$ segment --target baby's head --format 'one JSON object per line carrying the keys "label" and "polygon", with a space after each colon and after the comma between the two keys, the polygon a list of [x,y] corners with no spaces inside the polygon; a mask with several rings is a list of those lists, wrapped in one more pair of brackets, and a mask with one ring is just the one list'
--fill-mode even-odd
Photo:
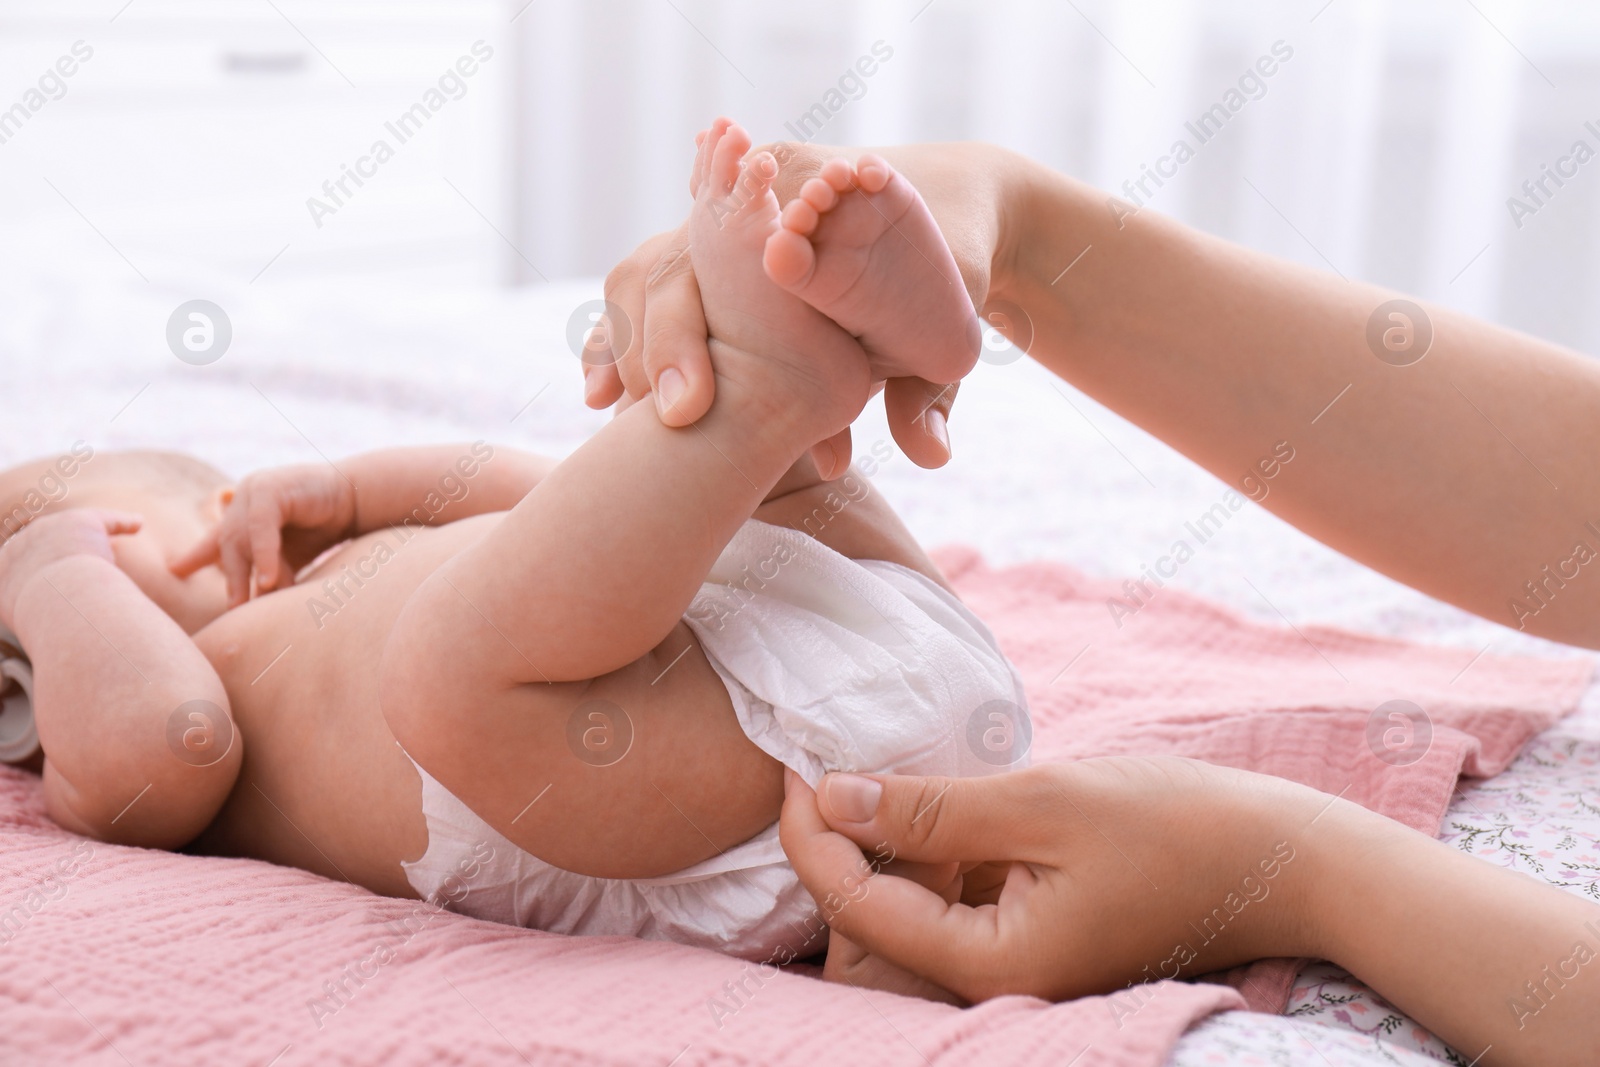
{"label": "baby's head", "polygon": [[145,517],[140,533],[112,540],[118,564],[150,598],[191,634],[227,610],[225,583],[218,567],[205,567],[185,581],[172,576],[167,563],[192,546],[219,520],[233,481],[210,465],[177,453],[149,451],[102,452],[80,441],[58,456],[33,460],[0,472],[0,545],[40,516],[75,507],[104,507],[134,512]]}

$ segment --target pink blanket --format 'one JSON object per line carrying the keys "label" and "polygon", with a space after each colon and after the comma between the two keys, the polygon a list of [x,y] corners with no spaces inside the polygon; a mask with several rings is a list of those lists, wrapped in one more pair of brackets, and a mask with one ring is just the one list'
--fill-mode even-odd
{"label": "pink blanket", "polygon": [[[876,1062],[1157,1065],[1189,1023],[1214,1011],[1245,1006],[1247,997],[1224,985],[1165,983],[1141,991],[1135,1014],[1113,997],[1057,1005],[1017,996],[965,1010],[835,985],[673,945],[617,939],[575,939],[484,923],[255,861],[198,858],[89,843],[58,829],[43,816],[36,778],[0,768],[0,1062],[323,1064],[632,1064]],[[1589,674],[1589,663],[1481,657],[1328,631],[1254,626],[1195,599],[1167,590],[1116,626],[1104,601],[1122,592],[1054,564],[991,571],[959,549],[941,557],[960,592],[992,626],[1025,675],[1036,716],[1035,756],[1058,759],[1113,752],[1178,752],[1297,778],[1434,831],[1459,774],[1493,774],[1529,736],[1572,708]],[[1425,747],[1410,732],[1375,747],[1367,737],[1372,709],[1397,698],[1425,708],[1433,736]],[[1292,978],[1293,964],[1277,960],[1235,976],[1253,1005],[1276,1009]]]}

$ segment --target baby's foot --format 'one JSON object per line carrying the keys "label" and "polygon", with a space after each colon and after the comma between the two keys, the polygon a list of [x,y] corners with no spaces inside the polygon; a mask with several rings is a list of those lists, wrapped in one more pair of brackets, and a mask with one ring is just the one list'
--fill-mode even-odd
{"label": "baby's foot", "polygon": [[780,231],[780,209],[770,185],[779,170],[774,156],[765,152],[743,162],[752,142],[744,129],[721,118],[701,137],[690,185],[696,201],[689,222],[690,252],[711,338],[721,344],[714,351],[719,374],[733,374],[791,402],[839,410],[840,430],[858,414],[870,388],[870,372],[861,346],[829,317],[772,282],[762,270],[762,255],[769,238]]}
{"label": "baby's foot", "polygon": [[830,159],[782,211],[782,229],[767,240],[763,261],[768,276],[859,338],[880,377],[916,376],[940,383],[955,382],[971,370],[980,353],[981,327],[952,255],[932,215],[916,189],[879,156],[867,154],[853,167],[843,158]]}

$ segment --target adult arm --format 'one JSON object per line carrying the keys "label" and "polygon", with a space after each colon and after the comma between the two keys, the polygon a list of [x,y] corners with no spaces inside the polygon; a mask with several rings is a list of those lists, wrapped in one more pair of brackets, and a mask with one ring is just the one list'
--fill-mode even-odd
{"label": "adult arm", "polygon": [[[1600,648],[1600,580],[1588,573],[1600,542],[1600,364],[1557,346],[1430,305],[1409,326],[1432,339],[1420,360],[1368,342],[1406,324],[1379,311],[1395,294],[1236,246],[1119,201],[1012,153],[980,144],[875,149],[919,186],[946,235],[977,305],[994,321],[1016,322],[1031,355],[1050,370],[1172,445],[1230,484],[1260,486],[1263,470],[1275,475],[1263,505],[1330,546],[1400,581],[1482,616],[1552,639]],[[600,405],[623,389],[643,396],[669,368],[683,379],[675,417],[687,418],[708,401],[709,375],[696,290],[677,235],[665,235],[643,246],[607,283],[611,298],[644,326],[615,369],[590,370],[589,401]],[[942,419],[921,427],[913,417],[936,387],[903,379],[891,385],[887,406],[897,440],[924,467],[943,462]],[[836,149],[789,145],[779,188],[789,195]]]}
{"label": "adult arm", "polygon": [[[1015,217],[1030,220],[995,291],[1030,315],[1035,333],[1032,355],[1046,367],[1236,486],[1270,468],[1282,442],[1296,457],[1273,481],[1264,506],[1333,548],[1410,586],[1495,621],[1574,644],[1600,648],[1600,581],[1581,567],[1600,547],[1600,364],[1554,345],[1437,306],[1424,307],[1432,348],[1407,366],[1380,358],[1369,342],[1369,322],[1377,315],[1381,331],[1397,323],[1378,311],[1395,294],[1230,244],[1147,211],[1135,213],[1080,183],[1035,166],[1013,192]],[[1083,259],[1063,278],[1060,271],[1081,253]]]}
{"label": "adult arm", "polygon": [[[1019,992],[1054,999],[1109,993],[1155,978],[1186,978],[1267,956],[1318,957],[1337,962],[1459,1050],[1489,1066],[1591,1064],[1600,1036],[1600,907],[1529,878],[1482,862],[1360,807],[1284,780],[1172,758],[1117,758],[1038,766],[1027,771],[976,779],[829,775],[816,795],[790,775],[781,828],[783,844],[813,898],[837,902],[827,921],[848,940],[885,961],[972,1000]],[[888,872],[862,878],[865,848],[926,865],[983,857],[1012,861],[1003,887],[991,903],[962,904]]]}

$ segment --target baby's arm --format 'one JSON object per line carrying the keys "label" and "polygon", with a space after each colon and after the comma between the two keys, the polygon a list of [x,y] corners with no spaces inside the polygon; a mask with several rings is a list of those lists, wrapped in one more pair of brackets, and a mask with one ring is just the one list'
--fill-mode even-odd
{"label": "baby's arm", "polygon": [[391,526],[439,525],[482,514],[511,509],[555,464],[551,459],[479,441],[469,444],[393,448],[365,453],[333,463],[290,465],[251,473],[232,490],[220,522],[169,567],[181,579],[210,564],[219,564],[227,580],[230,604],[241,604],[252,592],[265,593],[292,583],[297,572],[323,551],[348,538]]}
{"label": "baby's arm", "polygon": [[0,623],[14,630],[32,661],[34,714],[45,757],[43,777],[47,813],[63,827],[113,843],[172,849],[186,844],[210,823],[233,787],[242,759],[242,740],[231,722],[228,699],[219,677],[189,636],[114,563],[108,536],[136,532],[138,517],[76,508],[38,519],[0,549]]}
{"label": "baby's arm", "polygon": [[352,535],[409,523],[438,525],[481,514],[510,510],[557,465],[554,459],[479,441],[473,443],[394,448],[357,455],[337,464],[352,492]]}

